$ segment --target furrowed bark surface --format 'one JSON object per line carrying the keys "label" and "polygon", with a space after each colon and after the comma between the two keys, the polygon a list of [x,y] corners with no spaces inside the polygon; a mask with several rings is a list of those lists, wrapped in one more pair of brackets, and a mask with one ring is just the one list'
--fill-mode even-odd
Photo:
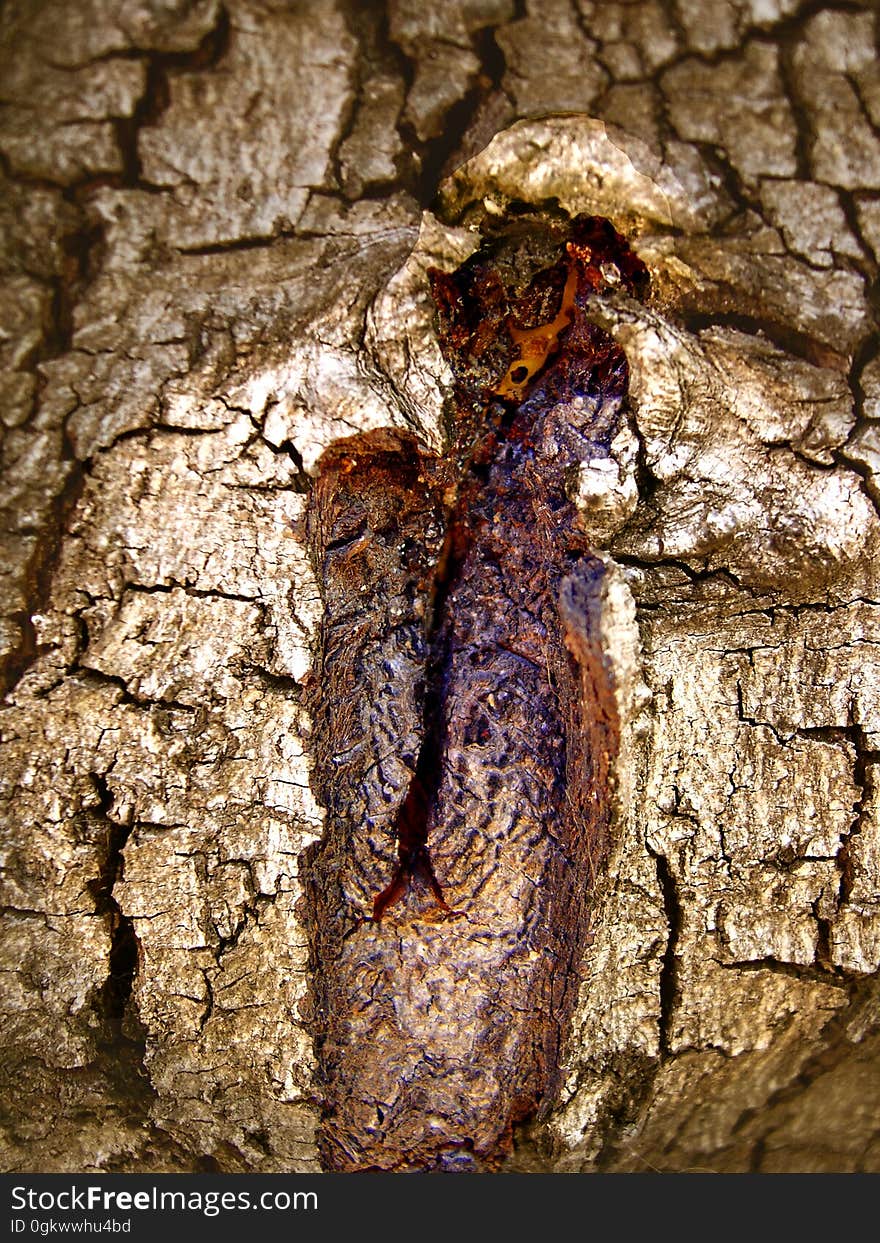
{"label": "furrowed bark surface", "polygon": [[[400,932],[418,924],[430,946],[462,936],[467,920],[425,918],[442,909],[418,850],[403,867],[399,818],[424,741],[428,664],[485,627],[484,552],[465,558],[432,627],[437,565],[451,513],[489,524],[494,485],[462,471],[448,438],[456,378],[440,347],[428,269],[454,272],[479,248],[485,228],[537,213],[563,227],[580,214],[609,218],[649,269],[650,296],[597,298],[590,320],[627,356],[629,401],[607,445],[575,444],[564,485],[592,577],[589,598],[539,575],[566,573],[555,533],[534,587],[557,597],[554,676],[583,704],[603,681],[619,735],[601,818],[608,851],[589,892],[590,929],[557,981],[565,1023],[534,1059],[496,1047],[479,1066],[479,1091],[492,1100],[491,1069],[507,1068],[500,1133],[464,1126],[480,1160],[527,1170],[875,1170],[880,1166],[877,989],[880,949],[878,464],[880,399],[876,298],[880,218],[880,87],[875,6],[748,0],[444,4],[185,0],[184,4],[9,0],[0,14],[0,330],[4,556],[2,579],[2,1075],[4,1169],[305,1171],[340,1162],[329,1064],[350,1037],[332,1022],[326,961],[339,953],[346,997],[367,984],[380,1008],[428,1012]],[[400,1059],[376,1098],[402,1094],[354,1165],[421,1143],[455,1167],[447,1140],[425,1141],[425,1065],[391,1042]],[[451,787],[428,839],[430,871],[450,909],[474,881]],[[478,757],[486,727],[452,676],[447,694],[447,753]],[[370,937],[402,947],[389,985],[344,964]],[[481,798],[488,841],[529,770],[518,750],[511,775]],[[494,656],[487,694],[533,694]],[[398,877],[379,919],[348,932],[348,905],[365,914]],[[574,756],[602,749],[560,708]],[[467,1014],[435,1006],[452,1042],[465,1040]],[[533,747],[548,792],[555,762]],[[442,1113],[463,1117],[454,1092]]]}

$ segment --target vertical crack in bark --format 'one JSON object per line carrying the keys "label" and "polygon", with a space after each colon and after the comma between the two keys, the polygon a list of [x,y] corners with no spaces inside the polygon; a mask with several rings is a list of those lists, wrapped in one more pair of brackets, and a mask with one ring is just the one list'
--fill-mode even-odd
{"label": "vertical crack in bark", "polygon": [[439,909],[449,912],[431,860],[429,836],[430,813],[437,800],[442,774],[439,758],[443,752],[446,735],[444,716],[444,683],[451,657],[449,631],[445,625],[447,600],[450,587],[459,574],[463,551],[455,548],[456,533],[461,531],[461,517],[456,511],[451,520],[449,530],[438,560],[430,596],[428,616],[428,646],[429,654],[423,708],[423,738],[413,777],[397,818],[395,829],[398,845],[398,863],[391,881],[373,901],[372,918],[377,920],[410,889],[421,887],[432,895]]}
{"label": "vertical crack in bark", "polygon": [[873,794],[873,768],[880,760],[880,752],[871,748],[864,727],[851,723],[847,731],[854,748],[853,781],[860,795],[853,805],[853,819],[847,832],[841,836],[841,845],[836,857],[837,868],[840,876],[838,894],[838,909],[850,901],[855,881],[852,849],[855,844],[853,839],[858,837],[870,817]]}
{"label": "vertical crack in bark", "polygon": [[[482,109],[492,97],[503,94],[502,83],[507,67],[504,52],[495,38],[500,26],[487,25],[474,29],[470,36],[471,48],[478,62],[478,68],[464,93],[446,109],[442,121],[428,137],[420,137],[415,123],[407,118],[398,120],[398,129],[412,165],[403,172],[418,202],[425,208],[434,204],[440,183],[445,175],[484,145],[492,133],[487,134],[472,147],[472,128]],[[388,60],[400,75],[408,97],[417,78],[420,60],[431,57],[430,40],[426,41],[418,54],[411,46],[399,43],[392,37],[386,5],[371,23],[371,42],[385,51]],[[524,0],[515,0],[513,22],[524,15]],[[368,12],[356,11],[356,22],[362,26],[369,20]]]}
{"label": "vertical crack in bark", "polygon": [[[866,412],[866,396],[863,379],[866,369],[877,357],[880,350],[880,340],[876,331],[868,335],[854,355],[849,374],[849,384],[853,399],[855,421],[845,446],[833,453],[834,460],[861,478],[861,488],[876,510],[880,513],[880,493],[878,489],[876,472],[869,467],[867,463],[851,453],[851,445],[871,422]],[[874,321],[877,322],[877,312],[874,308]],[[876,298],[872,292],[872,302]]]}
{"label": "vertical crack in bark", "polygon": [[607,220],[580,217],[566,226],[528,217],[506,222],[456,273],[430,272],[442,346],[456,379],[447,458],[435,458],[409,437],[383,430],[340,441],[324,455],[308,511],[308,537],[325,606],[320,655],[307,696],[313,717],[314,786],[328,813],[325,836],[302,860],[314,979],[309,1011],[325,1098],[322,1153],[330,1168],[495,1168],[510,1147],[514,1123],[548,1110],[558,1086],[560,1050],[577,993],[591,906],[608,849],[613,766],[619,735],[614,689],[598,636],[604,564],[592,554],[569,493],[582,460],[605,456],[624,419],[628,372],[622,349],[588,317],[591,300],[617,286],[634,295],[646,288],[647,272]]}
{"label": "vertical crack in bark", "polygon": [[671,1049],[672,1021],[678,998],[678,968],[677,964],[678,946],[681,930],[681,909],[674,877],[666,857],[649,849],[655,860],[658,880],[661,889],[668,929],[667,942],[664,950],[659,982],[660,1004],[659,1034],[661,1051],[666,1055]]}
{"label": "vertical crack in bark", "polygon": [[108,918],[111,930],[111,944],[108,976],[104,988],[104,1011],[118,1033],[121,1029],[123,1016],[131,994],[132,985],[137,966],[137,944],[131,920],[123,916],[120,908],[113,894],[114,887],[122,872],[122,853],[130,832],[130,826],[120,824],[109,816],[115,800],[104,775],[93,773],[91,778],[99,800],[96,814],[106,827],[106,843],[104,860],[100,876],[92,884],[96,914]]}
{"label": "vertical crack in bark", "polygon": [[95,913],[108,921],[111,938],[107,976],[97,1004],[106,1028],[106,1035],[99,1044],[100,1060],[134,1108],[145,1109],[153,1094],[145,1068],[146,1030],[132,1004],[132,991],[140,960],[140,950],[132,919],[124,914],[114,894],[115,885],[122,875],[124,849],[131,832],[132,823],[121,823],[111,816],[114,797],[104,774],[94,773],[90,776],[99,800],[92,815],[101,822],[106,834],[103,864],[100,875],[90,885],[95,902]]}
{"label": "vertical crack in bark", "polygon": [[170,101],[169,75],[173,73],[200,72],[211,70],[223,59],[229,46],[231,27],[228,11],[221,4],[214,24],[193,50],[180,52],[153,52],[146,56],[147,79],[144,92],[131,116],[116,118],[116,134],[123,162],[122,176],[116,179],[124,187],[151,188],[143,179],[138,144],[141,129],[157,125]]}
{"label": "vertical crack in bark", "polygon": [[[32,554],[20,569],[25,607],[10,614],[9,618],[18,628],[18,640],[0,659],[0,693],[7,694],[13,690],[39,654],[36,630],[32,618],[47,606],[69,514],[81,495],[85,478],[83,465],[76,458],[67,436],[66,427],[62,426],[56,445],[57,454],[65,465],[66,475],[63,484],[53,496],[41,502],[42,518],[34,540]],[[65,231],[61,240],[62,261],[51,281],[52,293],[48,321],[44,326],[42,339],[30,362],[37,380],[30,422],[37,422],[46,378],[39,365],[61,357],[71,348],[73,333],[73,314],[77,301],[94,276],[94,253],[103,238],[103,229],[97,224],[89,221],[73,187],[62,196],[70,207],[70,229]],[[3,520],[4,530],[14,537],[19,530],[19,517],[8,509]]]}
{"label": "vertical crack in bark", "polygon": [[417,199],[426,207],[434,203],[441,180],[469,153],[462,151],[462,143],[481,106],[492,92],[500,90],[506,67],[505,57],[497,41],[495,28],[487,26],[475,32],[473,36],[474,50],[480,64],[480,69],[470,89],[449,109],[444,118],[442,133],[423,144],[421,163],[416,190]]}
{"label": "vertical crack in bark", "polygon": [[62,490],[54,497],[30,559],[23,574],[27,604],[26,608],[10,614],[10,619],[19,627],[19,640],[0,660],[0,693],[8,694],[12,692],[40,652],[33,615],[39,613],[47,604],[50,597],[52,583],[66,529],[67,518],[80,496],[84,485],[84,473],[80,464],[72,467]]}

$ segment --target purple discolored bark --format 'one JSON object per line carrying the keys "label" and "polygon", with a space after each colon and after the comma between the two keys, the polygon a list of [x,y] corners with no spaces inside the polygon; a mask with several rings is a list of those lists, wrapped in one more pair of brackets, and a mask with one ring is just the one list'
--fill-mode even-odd
{"label": "purple discolored bark", "polygon": [[447,458],[441,461],[396,432],[372,433],[341,442],[325,454],[308,513],[309,539],[325,605],[320,662],[313,677],[314,788],[327,809],[327,833],[303,860],[315,980],[310,1010],[326,1104],[321,1148],[333,1169],[495,1168],[509,1149],[513,1124],[549,1106],[557,1087],[560,1049],[577,991],[591,903],[608,848],[612,769],[619,739],[613,689],[597,636],[602,562],[592,554],[569,492],[579,461],[606,455],[621,423],[628,381],[624,352],[589,317],[590,300],[614,286],[639,294],[647,272],[607,220],[581,217],[563,226],[515,218],[455,273],[431,272],[442,347],[455,376],[455,413]]}

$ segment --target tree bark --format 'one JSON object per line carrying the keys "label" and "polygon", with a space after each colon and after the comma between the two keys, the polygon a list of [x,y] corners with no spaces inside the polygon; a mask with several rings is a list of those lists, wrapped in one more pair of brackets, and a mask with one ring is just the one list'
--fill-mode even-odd
{"label": "tree bark", "polygon": [[165,0],[9,0],[0,13],[2,202],[3,650],[3,1044],[0,1060],[6,1170],[318,1170],[327,1017],[315,1003],[315,904],[303,900],[325,828],[326,772],[315,780],[315,672],[320,666],[325,584],[306,544],[306,511],[323,452],[348,437],[398,437],[432,460],[448,460],[452,374],[439,344],[427,270],[453,271],[482,244],[479,228],[528,215],[609,217],[648,267],[652,286],[644,302],[618,290],[594,305],[594,321],[624,349],[630,373],[626,416],[609,449],[578,459],[567,476],[585,540],[604,568],[593,629],[620,723],[612,787],[606,794],[611,853],[592,882],[589,932],[564,987],[574,995],[549,1101],[507,1136],[504,1170],[880,1170],[880,807],[880,603],[880,358],[875,314],[880,214],[880,80],[875,6],[744,0],[482,0],[476,4]]}

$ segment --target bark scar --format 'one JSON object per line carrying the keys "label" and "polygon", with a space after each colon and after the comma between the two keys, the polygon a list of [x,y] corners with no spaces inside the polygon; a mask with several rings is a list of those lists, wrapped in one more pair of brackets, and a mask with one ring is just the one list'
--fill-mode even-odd
{"label": "bark scar", "polygon": [[629,374],[621,347],[588,317],[591,300],[618,286],[631,296],[645,292],[648,272],[607,220],[580,216],[563,227],[535,218],[510,220],[453,274],[430,270],[442,349],[456,378],[448,454],[435,457],[413,438],[385,429],[338,442],[323,455],[307,518],[308,537],[325,608],[319,657],[311,683],[315,790],[327,810],[327,832],[302,860],[314,979],[310,1007],[325,1106],[321,1143],[325,1164],[334,1169],[495,1168],[509,1148],[515,1122],[549,1109],[558,1086],[560,1049],[577,992],[579,964],[588,935],[591,901],[607,855],[614,760],[619,732],[613,687],[598,636],[603,563],[591,552],[567,484],[582,459],[605,455],[622,422]]}

